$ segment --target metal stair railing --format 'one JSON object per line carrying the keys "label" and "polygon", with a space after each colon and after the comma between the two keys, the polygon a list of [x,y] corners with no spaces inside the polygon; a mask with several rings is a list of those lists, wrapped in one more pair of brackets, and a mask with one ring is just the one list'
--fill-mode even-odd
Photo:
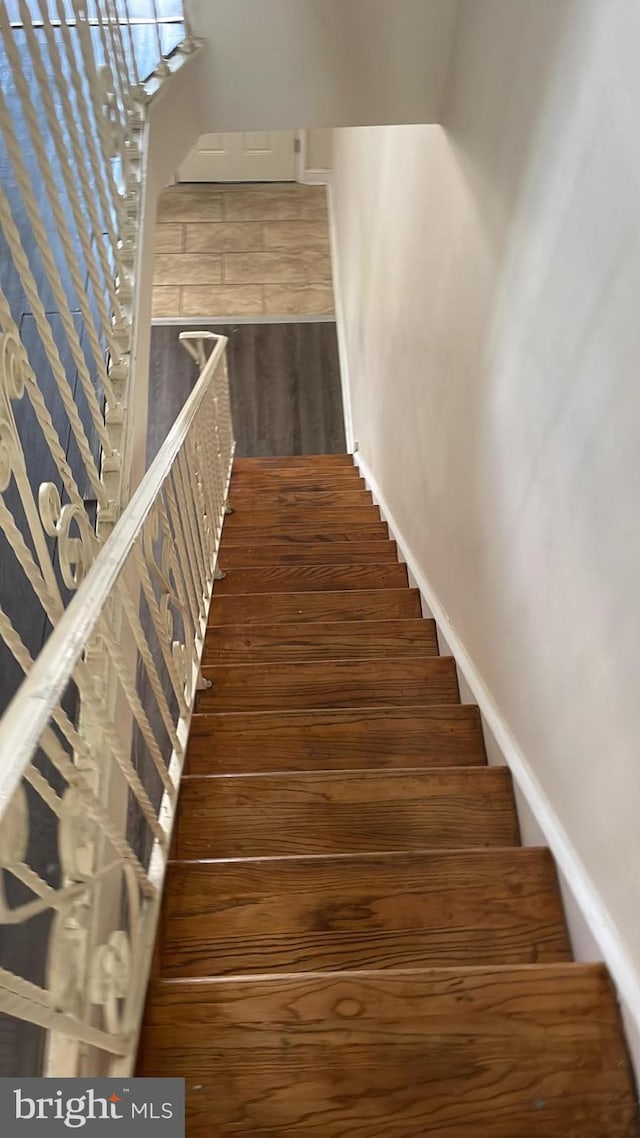
{"label": "metal stair railing", "polygon": [[[40,1068],[17,1074],[130,1074],[134,1060],[191,714],[194,704],[234,451],[224,337],[189,333],[185,344],[202,366],[199,380],[153,463],[109,537],[100,548],[88,529],[83,529],[73,559],[80,584],[36,660],[0,610],[0,633],[26,676],[0,723],[0,942],[13,964],[0,956],[0,1017],[39,1037]],[[14,385],[25,384],[26,361],[13,356]],[[53,600],[53,587],[33,568],[43,600]],[[33,968],[33,945],[43,949],[39,975]]]}

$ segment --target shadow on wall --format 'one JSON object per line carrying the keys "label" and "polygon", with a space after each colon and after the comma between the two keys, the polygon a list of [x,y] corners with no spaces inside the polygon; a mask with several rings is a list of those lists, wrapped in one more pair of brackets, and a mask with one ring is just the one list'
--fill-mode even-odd
{"label": "shadow on wall", "polygon": [[575,41],[585,0],[509,0],[461,0],[452,53],[452,63],[443,94],[441,123],[460,164],[462,177],[482,200],[491,186],[495,219],[483,209],[482,218],[490,230],[493,247],[498,260],[504,234],[519,197],[520,187],[527,181],[535,153],[539,128],[547,115],[559,77],[567,68],[567,52],[579,51]]}

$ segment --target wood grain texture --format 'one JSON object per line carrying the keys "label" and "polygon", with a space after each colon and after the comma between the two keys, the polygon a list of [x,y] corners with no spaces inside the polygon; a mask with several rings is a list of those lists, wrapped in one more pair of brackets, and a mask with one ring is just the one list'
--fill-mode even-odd
{"label": "wood grain texture", "polygon": [[235,626],[209,629],[205,638],[203,664],[230,663],[260,663],[282,661],[343,659],[438,655],[435,621],[415,619],[394,621],[364,621],[264,626]]}
{"label": "wood grain texture", "polygon": [[626,1138],[633,1138],[635,1113],[633,1086],[620,1029],[614,993],[601,966],[588,964],[368,973],[242,980],[155,983],[151,990],[137,1075],[186,1075],[188,1138],[355,1138]]}
{"label": "wood grain texture", "polygon": [[346,453],[334,454],[287,454],[271,456],[236,456],[233,465],[233,476],[245,474],[253,476],[262,472],[284,474],[291,471],[315,472],[332,471],[343,468],[350,470],[358,470],[354,465],[353,456]]}
{"label": "wood grain texture", "polygon": [[288,490],[281,487],[277,489],[260,488],[234,489],[233,507],[239,514],[246,510],[270,510],[276,508],[289,508],[298,506],[308,508],[353,507],[373,504],[371,492],[361,488],[349,489],[336,488],[317,490]]}
{"label": "wood grain texture", "polygon": [[227,573],[226,578],[215,583],[214,599],[220,596],[239,594],[261,594],[364,590],[383,589],[399,589],[409,587],[406,566],[398,563],[369,565],[277,565],[231,569]]}
{"label": "wood grain texture", "polygon": [[297,526],[330,532],[334,529],[355,528],[365,528],[380,521],[379,509],[371,503],[366,503],[356,506],[332,506],[318,507],[299,505],[263,509],[259,507],[238,509],[224,520],[224,531],[231,535],[237,529],[246,529],[255,526],[265,528],[271,527],[272,531],[280,529],[290,529]]}
{"label": "wood grain texture", "polygon": [[[238,455],[271,455],[325,451],[344,452],[346,446],[336,330],[333,321],[300,323],[217,324],[210,329],[230,337],[227,353],[231,403]],[[233,287],[227,283],[222,285],[182,285],[179,290],[182,313],[195,315],[204,311],[237,314],[262,311],[264,286]],[[151,367],[153,372],[162,374],[167,390],[192,382],[196,373],[195,366],[179,344],[178,337],[183,325],[152,328]],[[354,468],[351,457],[338,453],[338,463],[312,462],[318,472]],[[239,470],[251,474],[261,469],[255,465],[243,466],[239,458]],[[151,402],[149,409],[151,421],[155,422],[156,410]],[[281,468],[279,462],[264,469],[272,472]],[[175,297],[158,298],[159,303],[175,301]],[[201,254],[192,254],[190,260],[197,262]]]}
{"label": "wood grain texture", "polygon": [[430,768],[457,765],[481,765],[486,762],[480,717],[476,706],[452,704],[448,706],[346,710],[289,711],[264,713],[195,714],[192,719],[186,768],[190,774],[367,769],[390,769],[409,766]]}
{"label": "wood grain texture", "polygon": [[336,854],[375,851],[416,850],[519,845],[519,835],[510,773],[504,768],[477,767],[425,771],[333,772],[270,775],[189,777],[183,778],[174,857],[181,859],[275,856],[299,854]]}
{"label": "wood grain texture", "polygon": [[301,491],[307,493],[313,491],[323,492],[328,491],[353,491],[366,489],[364,478],[359,475],[356,467],[348,468],[344,467],[324,474],[313,471],[305,472],[303,468],[287,473],[267,472],[252,474],[232,473],[230,485],[231,494],[255,493],[264,491],[269,492],[282,492],[291,493]]}
{"label": "wood grain texture", "polygon": [[332,544],[356,543],[373,541],[386,542],[390,539],[387,524],[381,521],[363,527],[349,528],[323,529],[310,525],[276,529],[271,525],[253,527],[245,525],[235,526],[233,531],[223,529],[221,551],[233,546],[266,545],[272,546],[279,545],[294,547],[319,543]]}
{"label": "wood grain texture", "polygon": [[398,561],[396,542],[375,540],[360,542],[317,542],[308,545],[280,543],[240,546],[222,543],[219,561],[222,570],[274,565],[364,564],[394,563]]}
{"label": "wood grain texture", "polygon": [[232,494],[293,494],[297,492],[308,493],[314,490],[321,494],[331,490],[352,493],[356,490],[366,490],[367,486],[357,467],[337,467],[333,470],[306,469],[302,466],[291,470],[279,471],[264,470],[251,473],[231,471],[230,489]]}
{"label": "wood grain texture", "polygon": [[162,921],[162,975],[167,977],[254,974],[266,972],[561,962],[571,958],[553,860],[545,849],[494,848],[421,853],[375,854],[245,861],[173,862],[168,866]]}
{"label": "wood grain texture", "polygon": [[258,625],[262,624],[345,621],[380,619],[391,620],[421,617],[419,590],[410,589],[376,590],[356,590],[344,592],[286,593],[216,596],[211,606],[208,619],[209,626],[224,626],[242,624]]}
{"label": "wood grain texture", "polygon": [[379,706],[383,707],[456,703],[459,699],[455,662],[450,656],[375,660],[312,661],[273,664],[208,666],[202,669],[204,678],[212,681],[212,688],[197,693],[196,711],[247,711]]}
{"label": "wood grain texture", "polygon": [[[288,491],[273,467],[260,488],[251,488],[251,466],[240,467],[236,509],[225,527],[228,577],[216,586],[205,644],[203,673],[213,686],[198,695],[164,897],[154,976],[143,1032],[139,1074],[188,1077],[188,1138],[534,1138],[634,1138],[634,1094],[616,1004],[602,968],[573,965],[553,859],[547,849],[521,848],[511,778],[507,768],[487,767],[478,708],[460,705],[454,660],[438,657],[434,622],[421,619],[418,590],[408,589],[405,566],[358,556],[360,541],[396,555],[383,526],[356,540],[354,494],[333,488]],[[328,555],[313,563],[305,539],[309,536]]]}

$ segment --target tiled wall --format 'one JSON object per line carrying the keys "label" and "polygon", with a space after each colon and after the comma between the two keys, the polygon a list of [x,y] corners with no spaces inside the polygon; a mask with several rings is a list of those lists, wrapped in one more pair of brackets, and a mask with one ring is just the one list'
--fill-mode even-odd
{"label": "tiled wall", "polygon": [[334,310],[330,260],[326,188],[287,184],[256,185],[184,184],[165,190],[159,202],[153,300],[153,317],[258,316],[332,315]]}

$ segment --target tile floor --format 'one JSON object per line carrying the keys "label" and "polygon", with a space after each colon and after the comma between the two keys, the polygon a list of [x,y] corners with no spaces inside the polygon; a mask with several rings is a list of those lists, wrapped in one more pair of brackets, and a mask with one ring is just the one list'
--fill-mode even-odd
{"label": "tile floor", "polygon": [[258,185],[184,184],[164,190],[159,202],[153,296],[153,317],[208,317],[332,315],[334,311],[330,258],[326,188],[287,183]]}

